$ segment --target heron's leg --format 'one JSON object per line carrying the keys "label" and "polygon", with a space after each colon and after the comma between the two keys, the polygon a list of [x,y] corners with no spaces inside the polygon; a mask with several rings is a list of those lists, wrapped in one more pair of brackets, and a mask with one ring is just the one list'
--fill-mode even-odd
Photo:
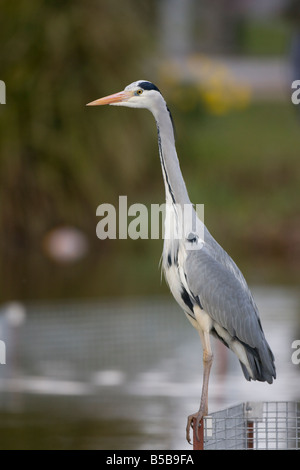
{"label": "heron's leg", "polygon": [[200,337],[202,341],[203,349],[203,367],[204,365],[203,374],[203,378],[202,391],[200,403],[200,407],[198,412],[188,416],[187,422],[186,433],[186,437],[188,442],[190,443],[190,431],[194,417],[196,420],[196,434],[197,440],[199,440],[198,431],[199,425],[201,420],[208,412],[208,388],[210,372],[213,358],[212,350],[211,349],[209,333],[205,332],[199,331]]}

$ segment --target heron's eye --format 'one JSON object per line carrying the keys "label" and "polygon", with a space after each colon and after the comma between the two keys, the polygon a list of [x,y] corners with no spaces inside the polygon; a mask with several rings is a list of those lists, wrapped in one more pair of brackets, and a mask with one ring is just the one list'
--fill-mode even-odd
{"label": "heron's eye", "polygon": [[136,95],[140,95],[144,92],[143,91],[142,89],[138,89],[135,93]]}

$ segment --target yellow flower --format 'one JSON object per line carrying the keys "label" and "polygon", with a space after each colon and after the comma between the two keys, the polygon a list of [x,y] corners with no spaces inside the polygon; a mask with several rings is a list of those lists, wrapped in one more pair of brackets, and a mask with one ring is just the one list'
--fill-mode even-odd
{"label": "yellow flower", "polygon": [[176,63],[171,61],[163,65],[160,70],[161,79],[169,90],[169,95],[172,99],[183,112],[189,112],[197,108],[197,105],[203,105],[208,113],[219,115],[223,115],[233,109],[240,109],[244,108],[249,104],[251,96],[250,89],[246,84],[240,84],[236,82],[229,69],[223,65],[202,55],[189,56],[186,63],[187,67],[187,75],[191,77],[191,84],[187,84],[183,85],[181,81],[181,72]]}

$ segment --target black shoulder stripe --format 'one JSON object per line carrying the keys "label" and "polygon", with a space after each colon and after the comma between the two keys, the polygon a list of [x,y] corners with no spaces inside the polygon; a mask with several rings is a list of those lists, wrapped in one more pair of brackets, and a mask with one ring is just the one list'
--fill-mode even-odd
{"label": "black shoulder stripe", "polygon": [[201,310],[202,309],[203,311],[203,306],[202,306],[199,295],[195,297],[195,299],[198,304]]}
{"label": "black shoulder stripe", "polygon": [[171,267],[172,265],[172,260],[171,255],[172,254],[168,253],[167,261],[168,267]]}
{"label": "black shoulder stripe", "polygon": [[193,312],[193,304],[188,293],[185,288],[182,288],[181,297],[183,301],[192,312]]}

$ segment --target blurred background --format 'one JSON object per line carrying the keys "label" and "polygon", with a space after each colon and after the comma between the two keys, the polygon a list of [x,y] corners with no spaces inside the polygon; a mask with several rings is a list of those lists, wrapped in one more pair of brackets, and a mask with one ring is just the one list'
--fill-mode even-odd
{"label": "blurred background", "polygon": [[211,389],[213,408],[255,398],[299,399],[299,367],[291,362],[292,341],[299,338],[300,221],[299,208],[300,159],[300,108],[291,103],[291,82],[300,78],[300,2],[283,0],[162,0],[90,1],[18,0],[17,7],[7,0],[1,0],[0,35],[0,79],[6,83],[6,104],[0,106],[0,338],[6,344],[6,364],[0,364],[0,448],[44,448],[153,449],[188,448],[184,439],[185,417],[198,408],[201,386],[201,347],[198,338],[171,297],[161,276],[159,265],[163,240],[98,240],[96,208],[103,203],[118,205],[119,195],[128,195],[128,205],[139,202],[147,205],[164,202],[164,190],[158,155],[156,129],[150,112],[118,108],[85,108],[85,104],[99,97],[110,94],[141,78],[154,82],[162,92],[172,112],[176,127],[177,149],[192,202],[205,205],[205,221],[212,234],[240,266],[257,299],[266,333],[277,359],[278,379],[273,387],[245,382],[236,360],[217,346]]}

